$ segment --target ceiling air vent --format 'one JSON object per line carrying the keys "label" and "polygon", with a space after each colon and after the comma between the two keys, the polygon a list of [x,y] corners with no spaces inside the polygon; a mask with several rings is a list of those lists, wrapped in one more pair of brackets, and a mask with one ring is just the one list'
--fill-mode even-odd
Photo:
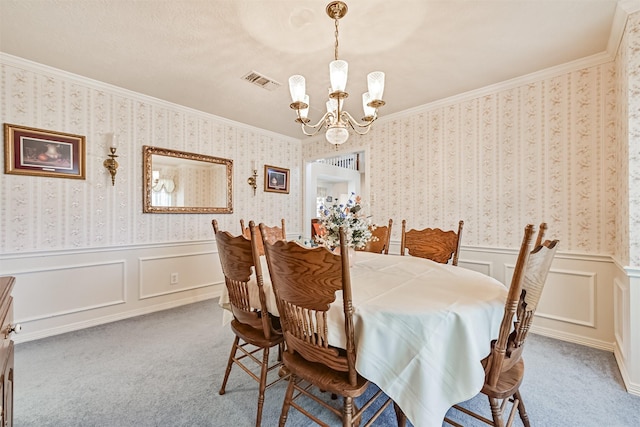
{"label": "ceiling air vent", "polygon": [[272,91],[276,89],[282,85],[274,80],[259,73],[255,71],[252,71],[242,77],[242,79],[247,81],[262,88]]}

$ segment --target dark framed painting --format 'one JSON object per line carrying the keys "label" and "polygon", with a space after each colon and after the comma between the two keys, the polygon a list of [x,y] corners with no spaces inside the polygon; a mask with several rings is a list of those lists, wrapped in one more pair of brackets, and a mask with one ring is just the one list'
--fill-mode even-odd
{"label": "dark framed painting", "polygon": [[272,192],[288,194],[289,192],[289,169],[281,168],[269,165],[264,165],[264,192]]}
{"label": "dark framed painting", "polygon": [[86,140],[85,136],[53,131],[4,123],[5,151],[5,173],[14,174],[77,179],[85,179]]}

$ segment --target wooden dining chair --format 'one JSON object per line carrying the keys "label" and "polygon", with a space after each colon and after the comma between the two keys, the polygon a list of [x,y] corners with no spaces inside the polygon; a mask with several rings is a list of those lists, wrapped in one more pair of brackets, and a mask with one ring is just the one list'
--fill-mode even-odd
{"label": "wooden dining chair", "polygon": [[393,221],[394,220],[390,219],[389,220],[388,226],[376,226],[370,227],[372,234],[373,238],[366,244],[364,248],[355,250],[377,253],[381,253],[388,254],[389,251],[391,232]]}
{"label": "wooden dining chair", "polygon": [[[544,222],[540,228],[541,232],[536,240],[536,245],[532,251],[530,249],[535,227],[530,224],[526,226],[523,238],[506,301],[498,338],[492,341],[490,354],[481,362],[485,370],[485,380],[481,392],[488,397],[492,420],[459,405],[454,405],[454,408],[490,425],[498,427],[512,426],[516,409],[525,427],[531,426],[519,388],[524,376],[524,363],[522,355],[525,341],[528,333],[558,245],[558,240],[540,242],[547,226]],[[512,403],[506,423],[504,417],[508,402]],[[450,425],[459,426],[455,421],[445,419]]]}
{"label": "wooden dining chair", "polygon": [[[212,221],[214,232],[233,316],[231,328],[235,335],[219,395],[223,395],[233,364],[237,365],[259,383],[259,390],[256,426],[261,426],[261,421],[265,390],[281,380],[280,376],[267,385],[268,373],[282,366],[281,357],[284,345],[284,338],[281,331],[276,327],[277,321],[267,311],[262,272],[260,265],[257,241],[252,241],[241,235],[235,237],[225,231],[220,231],[216,220]],[[255,271],[255,277],[259,303],[251,303],[249,285],[253,267]],[[278,359],[270,364],[269,356],[271,347],[278,347]],[[251,368],[245,362],[252,361],[260,366],[260,376],[256,375]],[[255,354],[262,350],[262,359],[258,359]],[[257,228],[251,221],[249,227]]]}
{"label": "wooden dining chair", "polygon": [[316,236],[320,236],[325,233],[323,232],[325,231],[321,222],[319,218],[312,218],[311,221],[311,239],[314,240]]}
{"label": "wooden dining chair", "polygon": [[[265,226],[265,235],[270,243],[272,243],[277,240],[286,240],[285,220],[283,217],[281,220],[281,227],[275,226]],[[240,219],[240,222],[242,233],[247,239],[251,239],[251,234],[250,227],[246,227],[243,219]],[[264,251],[263,246],[262,239],[258,239],[257,243],[258,243],[259,254],[264,256]]]}
{"label": "wooden dining chair", "polygon": [[[340,417],[344,426],[359,425],[364,412],[377,398],[386,399],[380,408],[374,413],[365,426],[369,426],[392,401],[379,390],[360,408],[355,408],[354,399],[364,394],[370,382],[358,374],[355,368],[357,358],[354,333],[352,296],[348,255],[342,256],[334,254],[324,247],[310,249],[293,242],[276,241],[273,245],[264,239],[265,254],[276,299],[286,343],[286,350],[283,356],[284,365],[291,374],[282,409],[279,425],[284,427],[291,406],[320,425],[329,426],[298,403],[300,398],[309,398]],[[345,321],[346,349],[337,348],[328,343],[327,313],[338,291],[342,291],[343,302],[342,307]],[[314,385],[320,390],[343,397],[342,409],[338,409],[328,403],[315,393]],[[340,246],[342,254],[348,254],[344,229],[340,228]],[[401,410],[395,406],[399,425],[404,425],[405,419]]]}
{"label": "wooden dining chair", "polygon": [[406,220],[402,220],[401,247],[400,254],[405,256],[405,251],[408,251],[409,255],[428,259],[445,264],[451,260],[452,265],[457,266],[461,242],[461,237],[464,223],[461,219],[458,224],[458,231],[444,231],[438,228],[426,228],[422,230],[418,230],[412,229],[406,232]]}

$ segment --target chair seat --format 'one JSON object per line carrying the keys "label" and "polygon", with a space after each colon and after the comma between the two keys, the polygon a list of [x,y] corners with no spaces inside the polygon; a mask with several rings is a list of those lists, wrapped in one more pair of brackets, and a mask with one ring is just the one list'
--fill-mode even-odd
{"label": "chair seat", "polygon": [[[482,393],[494,398],[501,399],[512,396],[518,389],[524,377],[524,362],[522,358],[509,369],[501,373],[496,385],[492,387],[485,382],[485,384],[482,389]],[[488,374],[488,366],[485,366],[485,374]],[[484,362],[483,360],[483,365],[487,365]]]}
{"label": "chair seat", "polygon": [[369,381],[358,375],[356,385],[350,384],[347,372],[337,371],[329,368],[325,365],[308,361],[296,353],[286,351],[283,355],[283,363],[294,375],[307,381],[312,383],[322,390],[343,396],[350,397],[357,397],[361,395],[366,391]]}
{"label": "chair seat", "polygon": [[271,338],[266,338],[263,331],[261,329],[257,329],[233,319],[231,322],[231,328],[234,333],[243,340],[248,343],[260,347],[272,347],[285,341],[282,333],[272,332]]}

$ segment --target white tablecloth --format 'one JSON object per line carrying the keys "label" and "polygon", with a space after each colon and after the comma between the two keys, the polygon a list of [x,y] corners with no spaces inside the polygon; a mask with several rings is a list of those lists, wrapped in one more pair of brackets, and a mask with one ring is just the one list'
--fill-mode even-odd
{"label": "white tablecloth", "polygon": [[[489,353],[491,339],[497,337],[507,292],[506,287],[493,278],[465,268],[440,264],[416,257],[386,255],[358,252],[351,273],[356,341],[358,355],[356,367],[360,374],[374,383],[396,402],[415,426],[441,426],[445,414],[452,405],[470,399],[480,391],[484,380],[484,371],[479,361]],[[345,346],[341,294],[340,293],[329,315],[329,342],[338,346]],[[264,259],[263,271],[269,311],[278,314]],[[228,296],[225,289],[219,301],[222,306],[228,305]]]}

